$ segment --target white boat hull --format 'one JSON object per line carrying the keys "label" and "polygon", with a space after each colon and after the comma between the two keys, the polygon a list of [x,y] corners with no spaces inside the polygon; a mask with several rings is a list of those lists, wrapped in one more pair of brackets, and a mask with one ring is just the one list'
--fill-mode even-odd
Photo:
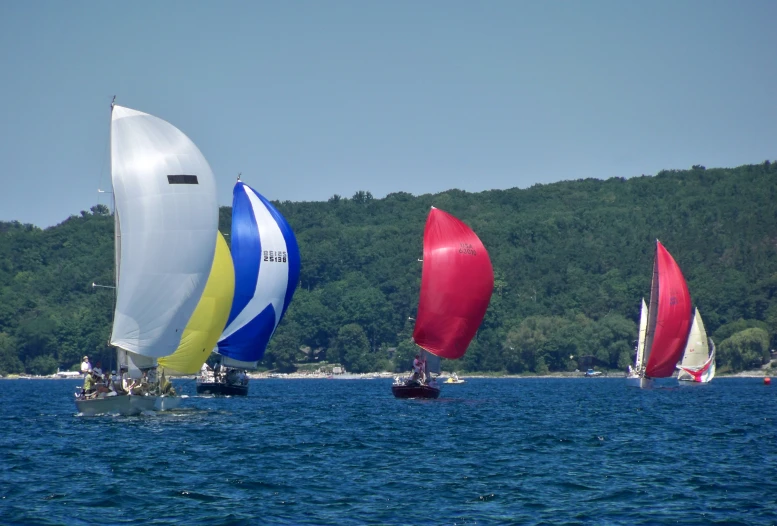
{"label": "white boat hull", "polygon": [[645,389],[658,388],[677,387],[678,383],[676,377],[660,378],[650,378],[629,376],[627,379],[627,386]]}
{"label": "white boat hull", "polygon": [[627,379],[627,383],[630,387],[643,388],[648,388],[653,387],[654,383],[652,379],[648,378],[640,377],[629,376]]}
{"label": "white boat hull", "polygon": [[175,409],[179,407],[182,399],[178,396],[157,396],[155,402],[154,407],[156,411],[167,411]]}
{"label": "white boat hull", "polygon": [[92,416],[100,414],[117,414],[125,416],[139,415],[145,411],[155,411],[155,403],[158,397],[152,396],[119,395],[110,397],[90,399],[79,399],[75,400],[77,411],[85,416]]}

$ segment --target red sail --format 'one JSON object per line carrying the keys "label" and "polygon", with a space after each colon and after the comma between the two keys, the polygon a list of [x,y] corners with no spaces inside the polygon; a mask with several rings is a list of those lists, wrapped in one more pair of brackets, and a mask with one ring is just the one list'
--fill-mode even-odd
{"label": "red sail", "polygon": [[428,216],[424,233],[423,265],[420,298],[413,337],[417,345],[438,356],[449,359],[456,359],[463,356],[483,319],[491,297],[494,282],[492,265],[488,254],[479,238],[467,225],[444,211],[433,208]]}
{"label": "red sail", "polygon": [[[655,330],[649,352],[645,375],[654,378],[671,377],[677,363],[681,359],[689,333],[692,317],[691,298],[684,278],[678,265],[661,243],[657,241],[656,260],[656,267],[658,285],[657,290],[658,297],[656,311]],[[651,297],[651,304],[655,301]]]}

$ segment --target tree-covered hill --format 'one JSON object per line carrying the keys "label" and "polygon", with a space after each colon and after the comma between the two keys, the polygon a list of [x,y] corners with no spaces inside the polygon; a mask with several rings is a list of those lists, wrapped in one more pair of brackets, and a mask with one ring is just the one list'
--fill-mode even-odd
{"label": "tree-covered hill", "polygon": [[[495,190],[472,194],[453,189],[440,194],[416,196],[401,192],[376,200],[365,190],[346,198],[335,195],[326,202],[275,202],[296,232],[302,256],[301,282],[286,316],[267,350],[266,366],[288,371],[301,361],[339,361],[352,371],[406,367],[415,351],[410,339],[420,283],[423,227],[430,206],[441,208],[468,223],[481,237],[491,256],[497,281],[489,309],[478,335],[463,359],[445,366],[473,371],[539,372],[575,369],[583,358],[614,368],[624,368],[632,359],[640,299],[649,295],[655,240],[660,239],[684,271],[692,297],[720,351],[719,370],[737,370],[760,365],[777,342],[777,168],[768,162],[731,169],[706,169],[702,167],[626,179],[568,181],[525,189]],[[45,231],[16,223],[0,223],[0,371],[41,372],[77,364],[82,353],[97,354],[110,361],[111,353],[107,346],[113,297],[108,289],[92,289],[91,282],[112,283],[113,253],[113,222],[106,207],[98,206]],[[221,208],[221,231],[229,233],[230,208]]]}

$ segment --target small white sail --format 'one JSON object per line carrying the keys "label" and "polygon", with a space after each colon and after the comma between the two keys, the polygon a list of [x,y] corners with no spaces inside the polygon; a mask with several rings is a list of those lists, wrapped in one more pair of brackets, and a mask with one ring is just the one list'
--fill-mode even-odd
{"label": "small white sail", "polygon": [[174,352],[206,285],[214,256],[218,222],[218,206],[214,176],[204,156],[189,138],[169,123],[151,115],[119,106],[113,106],[111,127],[111,168],[115,203],[117,247],[117,298],[111,344],[132,353],[153,358],[166,356]]}
{"label": "small white sail", "polygon": [[[709,351],[706,333],[698,308],[697,307],[682,359],[679,365],[690,368],[699,368],[706,362],[709,356]],[[685,374],[681,371],[681,375]]]}
{"label": "small white sail", "polygon": [[635,361],[635,369],[639,371],[644,369],[643,359],[644,357],[645,342],[647,330],[648,309],[643,297],[641,306],[640,321],[638,336],[636,360]]}
{"label": "small white sail", "polygon": [[676,366],[679,370],[678,375],[678,380],[693,381],[705,383],[711,380],[714,376],[715,371],[714,354],[714,350],[710,353],[710,341],[707,336],[698,307],[695,311],[694,319],[691,327],[683,356],[681,362]]}

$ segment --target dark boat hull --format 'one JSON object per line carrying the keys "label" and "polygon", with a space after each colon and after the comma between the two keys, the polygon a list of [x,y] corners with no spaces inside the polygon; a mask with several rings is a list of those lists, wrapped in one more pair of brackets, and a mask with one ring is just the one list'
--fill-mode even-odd
{"label": "dark boat hull", "polygon": [[392,392],[396,398],[407,399],[414,398],[437,399],[440,394],[440,389],[426,385],[415,384],[417,385],[392,385]]}
{"label": "dark boat hull", "polygon": [[197,394],[208,394],[226,396],[246,396],[248,393],[248,385],[241,385],[229,384],[218,382],[205,382],[201,383],[198,383],[196,387]]}

